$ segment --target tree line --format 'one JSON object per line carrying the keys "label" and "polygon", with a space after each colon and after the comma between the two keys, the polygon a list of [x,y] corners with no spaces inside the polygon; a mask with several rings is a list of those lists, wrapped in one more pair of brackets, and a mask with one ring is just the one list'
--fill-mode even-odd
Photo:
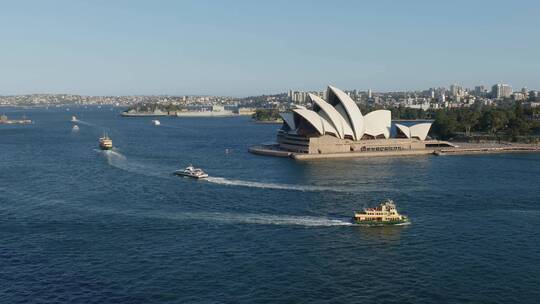
{"label": "tree line", "polygon": [[519,101],[510,106],[474,106],[470,108],[450,109],[440,110],[435,113],[434,118],[435,120],[431,131],[443,139],[447,139],[455,136],[462,132],[467,138],[475,134],[482,133],[499,138],[503,136],[507,139],[514,141],[523,136],[528,136],[539,131],[540,125],[539,121],[533,119],[536,113],[534,109],[528,108],[524,108]]}
{"label": "tree line", "polygon": [[[488,106],[477,103],[470,107],[435,109],[426,110],[403,107],[386,108],[391,111],[393,120],[434,120],[430,133],[431,137],[445,140],[453,138],[472,139],[493,139],[514,141],[533,138],[531,135],[540,133],[540,108],[523,107],[522,102],[514,102],[492,106]],[[279,119],[279,109],[258,109],[252,118],[259,121],[273,121]],[[385,108],[381,105],[373,105],[359,104],[362,113],[367,113]]]}
{"label": "tree line", "polygon": [[252,119],[256,121],[277,121],[281,120],[281,118],[279,114],[279,109],[275,108],[267,108],[263,109],[257,109],[253,115],[252,114]]}
{"label": "tree line", "polygon": [[[389,109],[392,114],[392,119],[416,120],[427,119],[434,120],[430,133],[431,136],[442,139],[448,139],[456,137],[463,137],[468,138],[481,136],[495,138],[501,138],[514,141],[521,137],[526,137],[540,132],[540,108],[524,108],[521,102],[514,102],[493,106],[488,106],[480,104],[475,104],[470,107],[456,108],[434,109],[426,110],[401,107],[393,107]],[[363,113],[365,113],[384,108],[381,106],[373,106],[361,105],[360,107]]]}

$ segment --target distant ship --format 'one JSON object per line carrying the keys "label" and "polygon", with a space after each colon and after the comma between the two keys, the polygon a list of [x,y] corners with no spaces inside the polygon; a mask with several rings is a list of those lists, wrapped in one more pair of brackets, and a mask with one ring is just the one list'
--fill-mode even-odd
{"label": "distant ship", "polygon": [[33,122],[32,120],[26,119],[23,115],[23,118],[18,120],[8,119],[9,118],[5,115],[1,115],[0,118],[0,124],[32,124]]}
{"label": "distant ship", "polygon": [[199,179],[207,178],[208,174],[203,171],[202,169],[193,167],[194,166],[190,165],[183,170],[178,170],[174,172],[175,175],[189,177]]}
{"label": "distant ship", "polygon": [[72,132],[78,132],[80,128],[79,129],[78,125],[74,125],[72,129]]}
{"label": "distant ship", "polygon": [[215,105],[210,108],[212,109],[202,108],[198,110],[188,110],[186,109],[179,111],[176,112],[176,116],[179,117],[217,117],[238,116],[234,112],[229,110],[225,110],[224,106],[219,106]]}
{"label": "distant ship", "polygon": [[400,214],[397,211],[395,203],[391,200],[387,200],[382,203],[376,208],[365,208],[362,212],[358,212],[354,214],[353,221],[357,224],[373,226],[377,226],[394,225],[408,223],[409,221],[408,217]]}
{"label": "distant ship", "polygon": [[160,125],[160,121],[158,120],[152,120],[152,124],[156,126],[159,126]]}
{"label": "distant ship", "polygon": [[104,135],[104,136],[99,139],[99,146],[101,150],[109,150],[113,149],[113,146],[112,139],[109,138],[107,134]]}

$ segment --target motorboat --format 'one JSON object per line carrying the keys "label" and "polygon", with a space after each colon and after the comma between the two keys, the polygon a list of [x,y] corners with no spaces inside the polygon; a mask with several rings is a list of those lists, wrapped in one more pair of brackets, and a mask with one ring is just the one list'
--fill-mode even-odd
{"label": "motorboat", "polygon": [[178,170],[174,172],[175,175],[189,177],[197,179],[201,179],[209,177],[208,176],[208,174],[203,171],[203,170],[199,168],[195,168],[194,166],[190,165],[183,170]]}
{"label": "motorboat", "polygon": [[160,121],[158,120],[152,120],[152,124],[156,126],[159,126],[160,125]]}

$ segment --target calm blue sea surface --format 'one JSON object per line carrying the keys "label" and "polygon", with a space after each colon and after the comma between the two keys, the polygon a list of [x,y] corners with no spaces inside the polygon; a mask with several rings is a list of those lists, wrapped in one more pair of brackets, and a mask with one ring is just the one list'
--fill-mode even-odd
{"label": "calm blue sea surface", "polygon": [[[15,118],[25,115],[35,121],[34,125],[0,126],[0,303],[457,303],[540,303],[540,154],[526,154],[393,158],[297,162],[287,159],[251,155],[246,151],[249,145],[274,140],[278,125],[255,125],[245,118],[160,118],[162,125],[156,128],[150,122],[153,118],[120,118],[120,109],[72,108],[30,109],[0,108],[0,112]],[[373,205],[384,198],[393,198],[413,222],[409,226],[369,228],[351,225],[349,220],[354,210]],[[192,163],[205,169],[212,177],[206,182],[172,176],[172,172]],[[108,132],[117,148],[112,152],[97,151],[97,139],[104,131]],[[81,118],[79,133],[72,133],[71,114]]]}

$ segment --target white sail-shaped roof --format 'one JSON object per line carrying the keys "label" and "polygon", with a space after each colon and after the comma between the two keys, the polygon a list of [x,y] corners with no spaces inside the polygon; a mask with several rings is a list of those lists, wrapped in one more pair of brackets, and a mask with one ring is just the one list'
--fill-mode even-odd
{"label": "white sail-shaped roof", "polygon": [[328,94],[333,94],[337,97],[339,101],[343,106],[347,114],[347,119],[354,133],[354,139],[357,140],[361,139],[364,133],[364,119],[362,115],[360,110],[354,101],[344,92],[339,89],[329,85],[328,90]]}
{"label": "white sail-shaped roof", "polygon": [[[364,134],[377,138],[383,136],[387,139],[390,138],[391,120],[391,112],[387,110],[378,110],[369,113],[364,117],[355,102],[344,92],[330,85],[327,91],[327,98],[328,102],[318,96],[313,94],[309,94],[309,98],[313,103],[313,110],[310,110],[303,106],[295,106],[290,113],[281,113],[284,123],[291,128],[291,134],[305,134],[312,137],[316,131],[319,135],[330,134],[340,139],[351,138],[355,140],[361,140]],[[397,132],[410,139],[415,138],[422,140],[426,139],[432,123],[421,123],[409,127],[401,124],[396,124]]]}
{"label": "white sail-shaped roof", "polygon": [[412,138],[416,137],[421,140],[425,140],[428,134],[431,127],[432,123],[419,123],[421,124],[416,124],[410,127],[409,126],[411,137]]}
{"label": "white sail-shaped roof", "polygon": [[369,135],[375,137],[382,135],[387,139],[390,137],[391,119],[391,112],[388,110],[377,110],[364,115],[364,121],[365,129],[364,133]]}
{"label": "white sail-shaped roof", "polygon": [[409,127],[408,127],[404,125],[398,124],[396,123],[395,125],[397,129],[403,133],[407,138],[411,138],[410,131]]}
{"label": "white sail-shaped roof", "polygon": [[412,126],[408,127],[400,124],[396,124],[396,127],[408,138],[417,138],[420,140],[424,140],[426,139],[432,124],[433,123],[419,123],[421,124],[416,124]]}
{"label": "white sail-shaped roof", "polygon": [[337,132],[337,135],[342,139],[346,136],[344,135],[354,136],[354,134],[346,119],[331,105],[325,101],[321,98],[313,94],[309,94],[309,98],[320,108],[319,114],[322,111],[328,118],[329,122],[333,125]]}
{"label": "white sail-shaped roof", "polygon": [[291,130],[295,130],[296,128],[295,122],[294,121],[294,117],[293,113],[289,112],[284,112],[286,113],[281,113],[279,114],[282,118],[284,122],[288,125]]}
{"label": "white sail-shaped roof", "polygon": [[311,110],[303,109],[293,109],[293,112],[299,115],[311,124],[319,133],[319,134],[323,135],[327,132],[333,133],[337,136],[338,132],[333,126],[332,124],[322,117],[317,113]]}

